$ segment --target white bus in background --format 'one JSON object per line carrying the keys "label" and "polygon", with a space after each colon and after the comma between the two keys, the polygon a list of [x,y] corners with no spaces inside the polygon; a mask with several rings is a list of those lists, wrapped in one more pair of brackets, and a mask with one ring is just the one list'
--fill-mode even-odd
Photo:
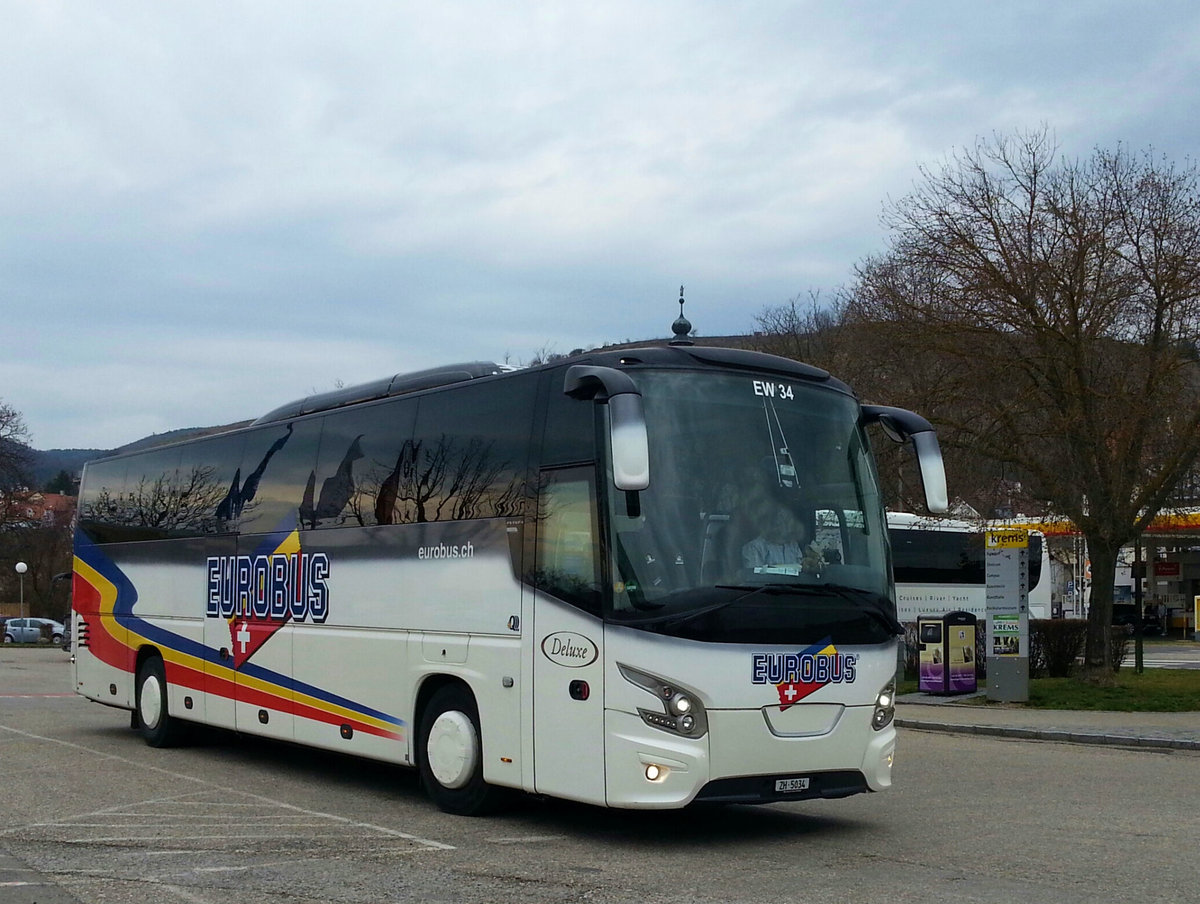
{"label": "white bus in background", "polygon": [[[916,448],[932,511],[946,510],[946,489],[936,437],[925,419],[900,409],[861,405],[849,388],[825,372],[793,361],[743,350],[678,346],[600,351],[513,373],[483,362],[394,377],[285,405],[243,429],[89,463],[82,482],[74,571],[74,684],[85,698],[126,710],[151,746],[176,744],[190,722],[414,766],[427,793],[446,811],[467,814],[490,809],[504,790],[520,790],[614,807],[672,809],[694,801],[759,802],[841,797],[890,787],[895,742],[894,681],[898,636],[881,497],[866,431],[873,423]],[[813,535],[819,519],[830,556],[812,544],[779,561],[748,561],[747,547],[762,551],[767,506]]]}
{"label": "white bus in background", "polygon": [[[986,617],[986,586],[984,532],[983,523],[894,512],[888,512],[887,519],[892,555],[898,615],[901,622],[916,622],[920,616],[934,616],[954,611],[970,612],[982,622]],[[1029,551],[1029,618],[1036,619],[1051,618],[1051,574],[1047,545],[1041,532],[1031,532]]]}

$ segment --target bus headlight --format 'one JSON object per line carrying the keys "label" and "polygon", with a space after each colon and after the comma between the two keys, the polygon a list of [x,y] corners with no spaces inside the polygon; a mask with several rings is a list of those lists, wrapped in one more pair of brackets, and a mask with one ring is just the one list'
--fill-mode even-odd
{"label": "bus headlight", "polygon": [[627,680],[648,692],[655,697],[660,708],[638,707],[638,713],[646,724],[658,729],[689,738],[698,738],[707,734],[707,718],[705,710],[696,693],[668,680],[619,664],[619,671]]}
{"label": "bus headlight", "polygon": [[878,694],[875,703],[872,719],[872,728],[877,731],[884,729],[892,722],[895,714],[895,693],[896,687],[895,680],[893,677]]}
{"label": "bus headlight", "polygon": [[675,693],[670,702],[670,710],[677,715],[682,716],[688,713],[692,710],[693,706],[691,699],[686,694],[680,693]]}

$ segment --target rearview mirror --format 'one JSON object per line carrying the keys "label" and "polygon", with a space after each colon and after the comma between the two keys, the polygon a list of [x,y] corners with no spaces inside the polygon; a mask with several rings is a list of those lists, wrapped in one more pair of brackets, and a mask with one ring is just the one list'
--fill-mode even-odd
{"label": "rearview mirror", "polygon": [[609,445],[615,488],[624,491],[641,491],[649,487],[649,460],[647,430],[640,391],[629,376],[613,368],[596,366],[575,365],[568,368],[564,380],[564,393],[574,398],[607,402],[609,410]]}
{"label": "rearview mirror", "polygon": [[926,419],[908,410],[884,406],[862,406],[862,424],[878,423],[894,442],[911,442],[916,453],[928,510],[933,513],[944,513],[949,510],[948,494],[943,461],[937,437],[933,427]]}

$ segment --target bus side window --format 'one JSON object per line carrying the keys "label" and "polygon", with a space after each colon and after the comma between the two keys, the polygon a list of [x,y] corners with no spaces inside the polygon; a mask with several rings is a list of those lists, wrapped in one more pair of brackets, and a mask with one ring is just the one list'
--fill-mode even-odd
{"label": "bus side window", "polygon": [[315,469],[324,416],[304,418],[287,424],[268,424],[248,433],[238,472],[237,503],[231,509],[238,515],[241,534],[274,532],[299,523],[301,530],[315,527],[314,505],[317,490]]}
{"label": "bus side window", "polygon": [[536,386],[533,375],[519,375],[503,381],[459,386],[419,398],[412,445],[413,477],[408,514],[401,519],[415,522],[454,521],[516,516],[521,514],[524,478],[529,452]]}
{"label": "bus side window", "polygon": [[79,527],[96,543],[118,542],[121,538],[120,527],[124,522],[123,513],[129,459],[91,461],[87,466],[86,480],[82,484],[79,512]]}
{"label": "bus side window", "polygon": [[541,590],[590,612],[600,613],[601,597],[593,468],[589,466],[549,471],[543,471],[539,496],[535,571],[534,580]]}

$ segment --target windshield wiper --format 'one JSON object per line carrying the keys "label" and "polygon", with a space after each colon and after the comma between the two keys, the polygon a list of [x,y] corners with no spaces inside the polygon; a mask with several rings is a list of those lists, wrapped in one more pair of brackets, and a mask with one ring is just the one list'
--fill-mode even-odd
{"label": "windshield wiper", "polygon": [[870,616],[874,618],[894,635],[905,635],[904,626],[898,621],[887,598],[877,593],[838,584],[826,583],[819,585],[806,585],[832,594],[856,604]]}
{"label": "windshield wiper", "polygon": [[735,604],[751,596],[785,585],[773,584],[760,585],[756,584],[744,584],[740,585],[715,585],[715,589],[745,591],[737,596],[695,609],[637,619],[622,620],[620,624],[636,626],[657,625],[670,625],[685,622],[722,609]]}

